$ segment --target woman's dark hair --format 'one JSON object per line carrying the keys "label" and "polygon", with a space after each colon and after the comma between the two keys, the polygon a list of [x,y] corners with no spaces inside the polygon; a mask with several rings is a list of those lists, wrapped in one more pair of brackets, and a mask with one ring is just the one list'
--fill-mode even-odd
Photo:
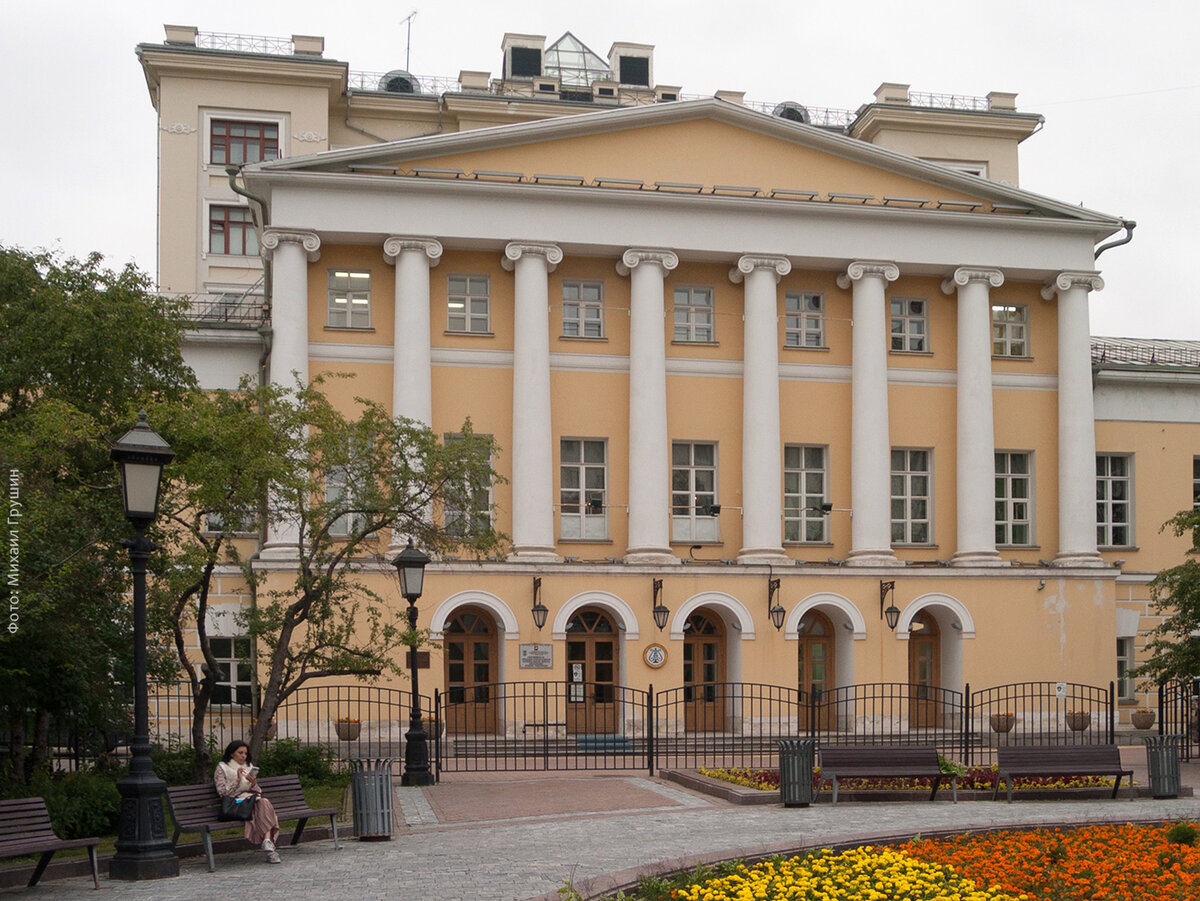
{"label": "woman's dark hair", "polygon": [[[222,762],[229,763],[233,755],[239,748],[244,747],[249,748],[246,742],[239,740],[234,740],[227,746],[221,759]],[[246,760],[247,764],[252,763],[248,751]]]}

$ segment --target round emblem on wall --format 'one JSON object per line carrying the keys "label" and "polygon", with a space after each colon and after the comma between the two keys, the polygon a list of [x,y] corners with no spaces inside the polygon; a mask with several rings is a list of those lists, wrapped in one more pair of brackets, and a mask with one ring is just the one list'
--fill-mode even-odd
{"label": "round emblem on wall", "polygon": [[665,664],[667,657],[667,651],[661,644],[651,644],[645,648],[643,655],[644,661],[649,667],[657,669],[661,667]]}

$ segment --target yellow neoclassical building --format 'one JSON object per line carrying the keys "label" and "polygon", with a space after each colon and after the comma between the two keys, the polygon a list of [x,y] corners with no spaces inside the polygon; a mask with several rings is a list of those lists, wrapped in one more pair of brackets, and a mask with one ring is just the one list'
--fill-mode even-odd
{"label": "yellow neoclassical building", "polygon": [[[191,295],[197,322],[186,351],[204,385],[229,388],[264,360],[271,380],[352,371],[329,389],[338,397],[365,396],[449,435],[467,418],[503,448],[495,467],[506,476],[479,511],[512,538],[503,558],[437,560],[429,567],[420,615],[437,643],[420,687],[478,703],[459,729],[496,730],[498,694],[480,686],[548,681],[587,685],[557,728],[621,732],[621,691],[683,688],[684,728],[714,715],[712,684],[792,686],[808,696],[848,685],[891,683],[951,690],[1036,680],[1116,687],[1120,721],[1146,697],[1124,676],[1152,627],[1146,583],[1159,568],[1181,561],[1191,542],[1158,532],[1161,522],[1192,503],[1200,481],[1200,343],[1090,338],[1088,296],[1103,287],[1098,254],[1128,239],[1127,221],[1019,189],[1018,145],[1043,123],[1004,92],[976,98],[921,94],[887,83],[853,113],[788,102],[758,105],[729,90],[702,99],[655,81],[652,46],[618,42],[604,59],[573,36],[504,35],[504,70],[434,80],[406,72],[360,73],[324,56],[320,37],[244,38],[167,25],[165,42],[137,48],[160,125],[160,288]],[[278,526],[265,538],[261,567],[287,573],[295,542]],[[232,572],[220,586],[227,611],[245,602]],[[367,578],[391,579],[385,535]],[[237,663],[232,617],[215,617],[215,628]]]}

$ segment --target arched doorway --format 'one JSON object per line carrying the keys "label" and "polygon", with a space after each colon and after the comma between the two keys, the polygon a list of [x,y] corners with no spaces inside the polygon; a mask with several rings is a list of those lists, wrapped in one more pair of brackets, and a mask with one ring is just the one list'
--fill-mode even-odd
{"label": "arched doorway", "polygon": [[566,725],[569,734],[615,733],[619,719],[616,700],[616,687],[619,683],[618,633],[610,614],[598,608],[586,607],[576,612],[568,621],[566,628],[566,655],[568,688]]}
{"label": "arched doorway", "polygon": [[727,727],[727,705],[723,687],[726,680],[726,644],[724,623],[720,617],[706,608],[701,608],[689,615],[684,627],[683,666],[685,713],[685,731],[690,732],[724,732]]}
{"label": "arched doorway", "polygon": [[922,610],[913,617],[909,639],[908,662],[910,693],[910,727],[915,728],[935,728],[941,725],[941,700],[939,696],[941,651],[940,631],[936,620],[928,610]]}
{"label": "arched doorway", "polygon": [[444,627],[443,636],[446,696],[446,730],[452,734],[496,733],[496,702],[493,684],[496,680],[497,629],[489,613],[475,607],[463,607],[454,611]]}
{"label": "arched doorway", "polygon": [[[831,622],[825,614],[816,610],[809,610],[798,624],[798,684],[803,694],[804,707],[801,712],[801,728],[829,729],[833,711],[821,704],[826,692],[834,687],[836,669],[835,648],[835,633]],[[818,706],[818,722],[810,725],[808,701],[811,697]]]}

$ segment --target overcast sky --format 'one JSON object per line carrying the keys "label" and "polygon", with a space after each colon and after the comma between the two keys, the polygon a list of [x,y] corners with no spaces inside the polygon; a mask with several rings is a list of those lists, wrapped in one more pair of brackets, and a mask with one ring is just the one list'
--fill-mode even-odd
{"label": "overcast sky", "polygon": [[401,22],[413,10],[410,72],[454,77],[462,68],[500,73],[500,39],[506,31],[547,35],[548,44],[568,30],[603,57],[614,40],[653,44],[655,81],[682,86],[685,93],[710,95],[718,89],[745,91],[748,100],[793,100],[812,106],[857,109],[882,81],[909,83],[914,91],[982,95],[992,90],[1017,92],[1019,110],[1044,114],[1046,126],[1021,146],[1021,187],[1139,223],[1132,244],[1105,252],[1098,262],[1107,286],[1092,299],[1092,334],[1200,339],[1200,295],[1196,267],[1200,194],[1200,70],[1195,63],[1200,7],[1194,0],[1008,0],[996,3],[767,0],[664,2],[657,0],[609,0],[594,4],[497,0],[320,3],[304,0],[279,3],[118,0],[112,3],[6,3],[0,15],[0,76],[7,135],[0,145],[0,244],[59,249],[76,256],[99,249],[114,266],[130,261],[155,272],[156,119],[134,50],[138,43],[162,43],[164,23],[198,26],[201,31],[275,36],[324,35],[326,57],[348,62],[351,70],[376,72],[405,67],[408,30]]}

